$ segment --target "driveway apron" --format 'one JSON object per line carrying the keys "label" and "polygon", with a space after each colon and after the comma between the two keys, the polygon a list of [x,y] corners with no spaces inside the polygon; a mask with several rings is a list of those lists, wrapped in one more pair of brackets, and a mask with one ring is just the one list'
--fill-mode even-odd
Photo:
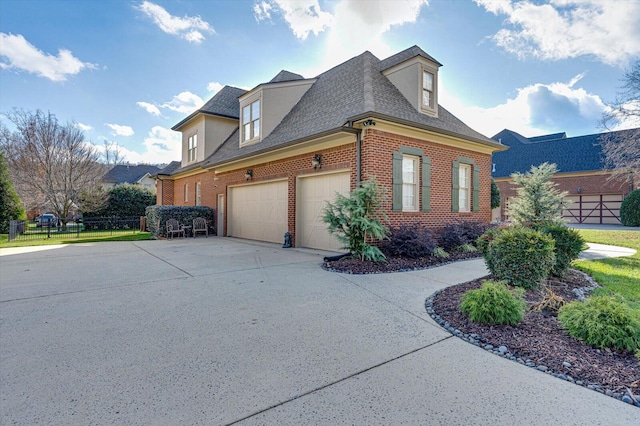
{"label": "driveway apron", "polygon": [[125,425],[226,424],[638,424],[640,412],[629,405],[495,356],[451,336],[428,317],[423,306],[426,298],[440,288],[487,274],[482,260],[468,261],[423,271],[363,276],[332,273],[321,269],[322,253],[232,239],[210,238],[70,245],[43,251],[0,256],[0,424],[121,424]]}

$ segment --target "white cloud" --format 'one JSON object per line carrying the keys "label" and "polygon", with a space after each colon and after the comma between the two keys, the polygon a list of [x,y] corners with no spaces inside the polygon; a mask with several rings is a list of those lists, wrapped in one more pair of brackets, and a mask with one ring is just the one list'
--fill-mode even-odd
{"label": "white cloud", "polygon": [[542,134],[565,131],[571,135],[587,134],[596,131],[598,121],[607,107],[598,95],[591,94],[582,88],[575,87],[584,74],[579,74],[567,83],[557,82],[548,84],[536,83],[517,90],[517,95],[501,104],[488,108],[466,105],[459,99],[452,97],[441,84],[440,91],[440,103],[470,127],[489,137],[506,128],[528,137]]}
{"label": "white cloud", "polygon": [[190,114],[202,106],[205,102],[199,96],[187,91],[180,93],[174,97],[171,101],[161,104],[160,107],[169,109],[170,110],[186,114]]}
{"label": "white cloud", "polygon": [[134,133],[133,129],[130,126],[114,124],[106,123],[105,125],[112,129],[112,135],[117,136],[126,136],[124,137],[132,136]]}
{"label": "white cloud", "polygon": [[144,109],[149,113],[155,116],[161,116],[161,113],[159,109],[156,105],[146,102],[144,102],[140,101],[135,103],[140,107]]}
{"label": "white cloud", "polygon": [[208,91],[213,93],[214,94],[221,90],[224,86],[221,83],[217,82],[210,82],[209,84],[208,82],[207,89]]}
{"label": "white cloud", "polygon": [[264,0],[254,5],[254,16],[259,21],[267,19],[271,19],[271,11],[280,12],[297,38],[303,40],[307,38],[310,32],[317,36],[320,33],[333,24],[334,18],[330,13],[322,10],[317,0]]}
{"label": "white cloud", "polygon": [[74,75],[86,68],[93,69],[97,66],[87,62],[83,62],[72,55],[71,51],[64,49],[59,49],[57,56],[46,54],[27,41],[22,35],[17,35],[0,33],[0,57],[5,58],[0,64],[0,68],[5,69],[13,69],[22,70],[51,80],[57,82],[65,81],[69,75]]}
{"label": "white cloud", "polygon": [[635,1],[587,0],[552,0],[542,3],[529,0],[473,0],[489,12],[499,15],[507,15],[506,22],[512,27],[499,30],[492,38],[499,46],[521,58],[534,57],[546,60],[557,60],[592,55],[602,62],[611,65],[625,65],[631,59],[640,55],[640,2]]}
{"label": "white cloud", "polygon": [[81,130],[85,132],[92,130],[93,128],[92,126],[81,123],[76,123],[76,126]]}
{"label": "white cloud", "polygon": [[318,1],[312,0],[289,1],[281,0],[262,0],[254,6],[254,14],[257,20],[271,19],[276,14],[282,15],[296,37],[304,41],[310,32],[317,35],[324,30],[328,32],[322,61],[312,68],[301,71],[303,75],[313,76],[367,50],[382,59],[396,52],[382,38],[394,26],[417,22],[422,7],[429,4],[428,0],[407,0],[403,1],[389,0],[370,1],[365,3],[357,0],[339,0],[334,3],[333,13],[321,10]]}
{"label": "white cloud", "polygon": [[137,8],[153,20],[156,25],[163,31],[168,34],[174,35],[194,43],[201,43],[205,38],[204,33],[214,34],[215,31],[208,22],[204,21],[200,16],[191,17],[186,15],[182,18],[171,15],[167,10],[160,6],[145,0]]}

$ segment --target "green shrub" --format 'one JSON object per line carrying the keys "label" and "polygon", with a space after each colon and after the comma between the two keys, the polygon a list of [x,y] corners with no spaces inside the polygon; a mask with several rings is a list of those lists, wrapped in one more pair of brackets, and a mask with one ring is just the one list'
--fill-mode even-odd
{"label": "green shrub", "polygon": [[498,234],[502,232],[505,228],[491,228],[486,231],[479,237],[476,240],[476,246],[482,255],[485,256],[488,251],[489,245],[495,238]]}
{"label": "green shrub", "polygon": [[501,206],[500,192],[499,189],[497,185],[494,181],[495,180],[491,179],[491,209],[494,209]]}
{"label": "green shrub", "polygon": [[352,255],[364,261],[383,261],[387,258],[378,247],[369,244],[369,243],[386,239],[389,231],[383,223],[387,218],[381,210],[382,202],[385,197],[384,190],[376,183],[375,178],[362,183],[347,196],[337,193],[334,203],[328,202],[323,211],[322,220],[328,225],[327,229],[330,234],[334,235],[343,244],[343,248],[349,249]]}
{"label": "green shrub", "polygon": [[571,229],[564,225],[553,222],[543,222],[531,225],[532,228],[550,236],[555,240],[555,251],[556,261],[551,270],[551,274],[555,276],[563,276],[573,260],[577,259],[580,253],[587,248],[586,244],[580,234],[577,230]]}
{"label": "green shrub", "polygon": [[571,336],[581,340],[590,345],[602,348],[614,348],[632,351],[640,350],[640,312],[631,308],[623,299],[616,299],[606,296],[593,296],[582,302],[572,302],[562,307],[559,311],[558,318],[561,324]]}
{"label": "green shrub", "polygon": [[442,247],[436,247],[433,251],[432,255],[438,258],[448,258],[450,257],[449,253],[445,251]]}
{"label": "green shrub", "polygon": [[640,226],[640,189],[636,189],[629,194],[623,201],[621,205],[620,211],[620,215],[621,221],[624,226],[636,227]]}
{"label": "green shrub", "polygon": [[501,280],[505,280],[511,285],[529,289],[537,287],[548,275],[555,262],[555,245],[551,236],[545,235],[535,230],[518,226],[514,226],[497,232],[493,241],[489,243],[485,256],[487,265],[492,274]]}
{"label": "green shrub", "polygon": [[489,324],[502,324],[515,325],[522,321],[526,307],[524,296],[524,290],[520,288],[509,289],[504,281],[499,281],[485,280],[482,284],[481,288],[468,291],[462,295],[460,307],[463,312],[468,314],[471,321]]}
{"label": "green shrub", "polygon": [[181,225],[191,225],[194,218],[201,217],[205,218],[213,227],[214,211],[212,208],[204,206],[148,206],[145,212],[148,230],[156,237],[166,235],[166,221],[171,218],[176,219]]}

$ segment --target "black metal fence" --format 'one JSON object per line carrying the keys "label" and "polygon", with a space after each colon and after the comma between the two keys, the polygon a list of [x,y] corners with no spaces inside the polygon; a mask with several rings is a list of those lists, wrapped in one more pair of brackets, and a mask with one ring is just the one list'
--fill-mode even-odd
{"label": "black metal fence", "polygon": [[47,221],[43,223],[15,220],[10,221],[9,241],[22,241],[44,239],[66,239],[100,237],[106,237],[118,235],[134,234],[145,230],[141,228],[141,217],[110,217],[108,218],[87,218],[80,222],[69,222],[65,224],[54,221]]}

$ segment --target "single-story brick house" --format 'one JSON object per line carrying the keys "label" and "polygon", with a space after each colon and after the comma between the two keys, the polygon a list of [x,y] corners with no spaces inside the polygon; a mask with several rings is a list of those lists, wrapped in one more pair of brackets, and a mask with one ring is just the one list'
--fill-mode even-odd
{"label": "single-story brick house", "polygon": [[435,228],[457,219],[490,222],[490,191],[492,152],[508,149],[468,127],[438,103],[438,74],[441,64],[416,45],[384,60],[365,52],[313,78],[308,78],[286,71],[248,91],[226,85],[202,107],[175,125],[172,129],[182,133],[183,148],[180,166],[173,164],[157,175],[157,203],[161,205],[205,205],[215,208],[217,234],[271,242],[282,242],[285,231],[290,232],[295,246],[339,251],[339,242],[327,233],[321,218],[326,201],[334,199],[336,192],[347,193],[361,181],[373,178],[386,190],[385,212],[393,227],[403,223],[419,223]]}
{"label": "single-story brick house", "polygon": [[603,224],[620,224],[620,206],[623,199],[635,188],[640,187],[640,182],[634,182],[631,176],[623,179],[611,180],[611,170],[605,169],[601,142],[605,139],[614,139],[638,134],[639,129],[635,129],[572,137],[567,137],[565,132],[527,138],[513,131],[506,129],[493,136],[494,140],[509,147],[509,150],[495,153],[493,159],[493,177],[501,193],[501,207],[494,211],[493,220],[508,220],[507,206],[510,198],[515,196],[517,187],[512,181],[510,175],[515,172],[525,173],[534,165],[539,165],[545,162],[555,163],[559,169],[552,180],[558,184],[559,190],[568,192],[567,198],[570,203],[564,211],[563,216],[568,223]]}

